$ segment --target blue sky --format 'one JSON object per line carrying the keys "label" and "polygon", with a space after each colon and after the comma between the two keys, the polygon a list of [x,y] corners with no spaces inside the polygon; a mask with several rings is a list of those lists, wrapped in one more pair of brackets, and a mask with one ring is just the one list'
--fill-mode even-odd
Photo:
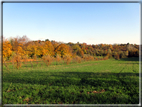
{"label": "blue sky", "polygon": [[32,40],[43,40],[47,39],[52,40],[64,42],[66,43],[71,42],[75,43],[79,42],[82,43],[84,42],[88,44],[98,44],[102,43],[109,44],[119,43],[117,44],[125,43],[140,44],[140,4],[138,3],[3,3],[3,34],[5,38],[20,36],[26,35],[28,37]]}

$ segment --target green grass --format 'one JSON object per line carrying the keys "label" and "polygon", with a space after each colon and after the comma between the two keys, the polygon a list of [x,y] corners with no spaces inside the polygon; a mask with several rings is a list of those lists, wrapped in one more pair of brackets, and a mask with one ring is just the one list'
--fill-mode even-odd
{"label": "green grass", "polygon": [[37,66],[36,67],[35,63],[33,69],[28,63],[28,67],[24,66],[18,70],[9,66],[9,71],[3,66],[3,104],[60,104],[139,104],[139,63],[138,58],[126,58],[128,59],[117,60],[113,59],[97,61],[90,61],[79,63],[72,63],[68,65],[61,63],[57,65],[55,63],[47,67],[45,64]]}

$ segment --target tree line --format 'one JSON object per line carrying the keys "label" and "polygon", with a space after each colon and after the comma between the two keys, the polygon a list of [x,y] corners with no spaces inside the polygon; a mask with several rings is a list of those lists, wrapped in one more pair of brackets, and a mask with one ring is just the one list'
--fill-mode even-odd
{"label": "tree line", "polygon": [[84,58],[96,59],[96,61],[99,55],[105,59],[113,58],[117,59],[129,57],[139,57],[139,45],[133,44],[128,44],[130,43],[124,44],[112,44],[114,45],[109,44],[105,44],[89,45],[85,43],[78,43],[80,42],[74,43],[70,43],[72,42],[66,43],[58,42],[56,41],[47,39],[44,41],[39,40],[35,41],[31,41],[27,36],[22,36],[24,37],[18,37],[7,39],[4,38],[3,41],[3,45],[2,49],[3,53],[3,61],[7,61],[12,59],[14,57],[16,62],[18,59],[19,58],[24,60],[30,58],[34,59],[41,58],[45,60],[46,60],[47,56],[50,57],[57,58],[61,59],[59,57],[66,59],[71,58]]}

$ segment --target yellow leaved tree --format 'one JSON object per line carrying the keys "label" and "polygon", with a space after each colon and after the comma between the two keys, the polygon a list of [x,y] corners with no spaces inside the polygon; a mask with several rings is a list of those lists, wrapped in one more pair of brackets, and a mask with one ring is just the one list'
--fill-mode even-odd
{"label": "yellow leaved tree", "polygon": [[55,50],[55,53],[61,55],[59,56],[64,57],[66,55],[72,56],[72,54],[71,54],[69,46],[65,44],[61,44],[58,46],[57,47]]}
{"label": "yellow leaved tree", "polygon": [[53,56],[54,54],[54,47],[50,41],[46,41],[43,46],[43,52],[42,50],[43,55],[48,55]]}

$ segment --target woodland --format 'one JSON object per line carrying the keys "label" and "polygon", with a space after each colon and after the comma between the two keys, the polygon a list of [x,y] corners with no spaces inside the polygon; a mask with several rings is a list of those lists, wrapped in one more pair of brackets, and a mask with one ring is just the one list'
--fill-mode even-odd
{"label": "woodland", "polygon": [[13,63],[18,70],[21,65],[20,62],[35,61],[44,61],[48,66],[54,60],[56,60],[58,63],[60,60],[64,60],[68,65],[72,60],[73,59],[75,59],[75,61],[80,62],[83,60],[87,61],[88,60],[106,60],[112,58],[118,60],[122,58],[133,57],[139,57],[139,45],[135,44],[128,44],[130,43],[122,44],[101,44],[93,45],[95,44],[89,45],[86,43],[78,43],[80,42],[74,43],[70,43],[72,42],[67,43],[59,42],[52,40],[47,39],[44,41],[39,40],[35,41],[31,41],[27,36],[23,36],[21,37],[17,37],[8,39],[4,38],[3,39],[2,53],[3,55],[3,62],[7,67],[6,62],[13,62]]}

